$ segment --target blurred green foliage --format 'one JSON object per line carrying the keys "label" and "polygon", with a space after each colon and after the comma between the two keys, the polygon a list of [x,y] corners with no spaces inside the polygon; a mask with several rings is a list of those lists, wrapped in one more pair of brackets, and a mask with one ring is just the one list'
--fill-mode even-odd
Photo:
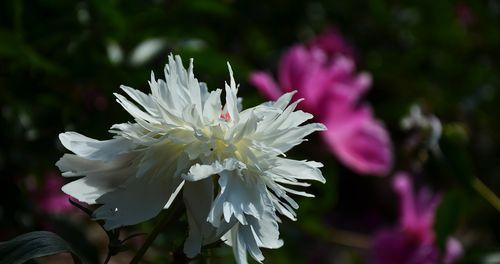
{"label": "blurred green foliage", "polygon": [[[445,194],[436,225],[440,243],[448,234],[457,233],[469,251],[464,261],[479,263],[485,255],[498,250],[500,243],[499,214],[471,188],[471,178],[478,177],[496,193],[500,193],[500,90],[500,3],[496,1],[382,1],[295,1],[275,0],[258,3],[254,1],[160,0],[140,1],[90,0],[84,1],[9,0],[0,2],[0,192],[2,196],[0,207],[0,236],[3,240],[40,227],[32,200],[27,198],[22,179],[34,174],[42,183],[44,173],[55,169],[54,164],[64,151],[57,139],[58,133],[68,130],[79,131],[91,137],[103,139],[109,137],[106,131],[112,124],[128,120],[127,114],[114,102],[113,95],[122,83],[145,91],[151,69],[160,77],[168,52],[194,58],[196,75],[212,88],[221,87],[228,76],[225,61],[231,61],[246,107],[264,101],[247,82],[248,73],[255,68],[274,71],[282,51],[294,43],[306,41],[329,26],[337,27],[357,50],[358,69],[373,74],[374,84],[367,98],[391,132],[397,161],[395,170],[407,170],[409,157],[401,149],[407,135],[400,130],[399,121],[407,112],[410,104],[417,102],[440,118],[445,126],[441,148],[445,159],[436,159],[433,155],[418,176]],[[285,244],[282,249],[264,252],[269,263],[359,263],[369,254],[366,249],[341,246],[317,232],[335,227],[371,235],[377,228],[388,226],[395,221],[396,203],[390,187],[390,179],[358,176],[339,165],[314,136],[311,142],[290,154],[295,157],[319,160],[325,163],[326,185],[314,185],[317,198],[302,201],[297,224],[286,221],[281,228]],[[133,60],[138,46],[147,40],[154,40],[161,44],[150,59]],[[232,263],[232,257],[228,247],[210,253],[217,263]],[[168,229],[155,246],[172,248],[171,242]],[[159,264],[172,256],[166,254],[157,256]],[[182,245],[182,235],[176,235],[175,247]],[[175,234],[183,233],[182,228],[176,228]]]}

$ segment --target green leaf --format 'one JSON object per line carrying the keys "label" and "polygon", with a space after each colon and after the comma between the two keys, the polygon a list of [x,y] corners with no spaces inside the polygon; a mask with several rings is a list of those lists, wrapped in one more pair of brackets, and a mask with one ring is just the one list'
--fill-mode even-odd
{"label": "green leaf", "polygon": [[448,237],[455,231],[459,224],[460,218],[464,212],[457,208],[464,208],[465,204],[465,200],[467,198],[461,189],[455,189],[446,193],[436,213],[436,218],[434,226],[435,231],[437,238],[438,244],[443,248],[445,244]]}
{"label": "green leaf", "polygon": [[36,258],[67,252],[71,253],[75,263],[82,263],[79,256],[74,251],[70,245],[63,239],[54,233],[46,231],[35,231],[18,236],[11,240],[0,243],[0,263],[7,263],[16,264],[24,263],[35,258]]}
{"label": "green leaf", "polygon": [[448,166],[454,178],[459,182],[468,188],[470,188],[473,180],[473,170],[472,159],[468,150],[468,137],[466,129],[464,125],[459,123],[455,123],[453,124],[449,124],[444,127],[443,136],[441,143],[442,150]]}

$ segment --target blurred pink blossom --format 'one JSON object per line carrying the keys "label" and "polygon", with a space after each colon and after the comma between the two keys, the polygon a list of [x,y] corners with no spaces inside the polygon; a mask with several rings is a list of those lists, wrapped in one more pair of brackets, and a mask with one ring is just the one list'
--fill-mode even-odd
{"label": "blurred pink blossom", "polygon": [[295,45],[285,52],[280,61],[277,74],[278,79],[277,83],[269,73],[261,72],[253,72],[250,77],[250,82],[257,87],[262,94],[271,100],[277,99],[282,93],[297,90],[295,97],[307,99],[299,106],[306,111],[313,113],[316,119],[326,125],[329,130],[322,133],[322,135],[332,151],[344,165],[361,174],[386,175],[392,167],[392,154],[391,143],[388,133],[381,123],[375,120],[369,106],[364,105],[358,106],[361,97],[371,86],[371,76],[367,73],[356,73],[355,62],[352,57],[352,49],[335,30],[329,30],[324,34],[319,36],[311,41],[309,45]]}
{"label": "blurred pink blossom", "polygon": [[452,263],[460,257],[463,251],[461,244],[453,237],[448,238],[444,254],[441,253],[437,244],[433,228],[436,209],[441,200],[440,195],[433,195],[427,187],[422,189],[417,193],[414,192],[412,183],[409,176],[405,173],[398,173],[395,177],[393,183],[393,187],[399,198],[399,223],[397,227],[389,230],[380,231],[376,236],[373,243],[373,248],[372,263],[377,264],[417,264]]}
{"label": "blurred pink blossom", "polygon": [[49,214],[57,214],[64,213],[75,209],[68,201],[69,196],[62,192],[61,188],[64,184],[63,179],[58,173],[54,171],[50,171],[44,175],[43,184],[37,188],[31,190],[31,195],[33,199],[36,203],[39,210],[44,213]]}
{"label": "blurred pink blossom", "polygon": [[334,57],[341,54],[345,56],[354,57],[355,53],[351,45],[343,38],[338,29],[334,28],[330,28],[326,30],[322,34],[316,37],[310,41],[309,46],[315,48],[323,50],[329,57]]}
{"label": "blurred pink blossom", "polygon": [[456,4],[455,9],[456,16],[460,24],[464,27],[468,27],[472,25],[474,23],[475,17],[473,12],[469,5],[463,2],[460,2]]}
{"label": "blurred pink blossom", "polygon": [[322,133],[324,139],[342,162],[355,171],[362,174],[384,175],[389,172],[392,156],[390,139],[388,133],[378,121],[373,119],[373,115],[369,106],[354,107],[351,105],[344,106],[332,104],[331,108],[337,108],[330,111],[339,113],[332,118],[328,118],[323,121],[329,130]]}

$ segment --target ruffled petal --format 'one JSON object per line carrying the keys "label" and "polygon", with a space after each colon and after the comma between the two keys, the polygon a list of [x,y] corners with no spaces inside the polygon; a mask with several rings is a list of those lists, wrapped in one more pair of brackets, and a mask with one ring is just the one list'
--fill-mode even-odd
{"label": "ruffled petal", "polygon": [[109,140],[100,141],[95,139],[90,138],[75,132],[67,132],[59,134],[59,138],[61,142],[66,148],[79,156],[92,160],[104,160],[104,161],[112,159],[118,155],[122,154],[130,150],[136,146],[133,143],[125,138],[121,137]]}
{"label": "ruffled petal", "polygon": [[239,119],[238,101],[237,94],[238,89],[237,88],[234,78],[232,69],[229,63],[227,64],[230,76],[230,82],[229,84],[225,83],[225,94],[226,104],[224,108],[224,112],[227,113],[225,117],[226,121],[231,122],[237,123]]}
{"label": "ruffled petal", "polygon": [[202,180],[208,177],[219,173],[225,170],[231,170],[242,169],[246,165],[237,160],[232,158],[228,158],[221,163],[217,160],[213,163],[208,165],[196,164],[192,166],[187,174],[183,175],[183,178],[189,181],[195,181]]}
{"label": "ruffled petal", "polygon": [[220,97],[222,90],[218,89],[217,90],[210,92],[210,93],[207,99],[204,104],[203,112],[203,116],[205,120],[206,123],[210,123],[213,122],[219,118],[222,108],[221,101]]}
{"label": "ruffled petal", "polygon": [[304,89],[303,85],[304,79],[310,71],[314,70],[319,66],[309,52],[305,46],[297,45],[290,48],[283,56],[280,61],[278,72],[278,76],[279,82],[283,91],[288,92],[295,90],[299,90],[299,97],[301,94],[301,89]]}
{"label": "ruffled petal", "polygon": [[186,182],[183,192],[184,202],[185,203],[189,227],[189,234],[184,244],[184,251],[188,257],[192,258],[199,254],[201,249],[201,246],[211,242],[219,238],[217,236],[216,229],[206,220],[212,204],[213,196],[213,184],[211,179],[205,179],[194,182]]}
{"label": "ruffled petal", "polygon": [[71,154],[65,154],[56,164],[66,177],[87,176],[71,182],[62,187],[63,192],[83,202],[90,204],[95,204],[97,198],[107,192],[114,190],[128,179],[134,175],[136,170],[132,163],[136,155],[125,155],[108,162],[104,162],[95,160],[91,160]]}
{"label": "ruffled petal", "polygon": [[323,183],[326,181],[319,169],[324,166],[321,163],[312,161],[300,161],[289,159],[281,158],[277,158],[275,162],[275,166],[268,171],[283,178],[287,179],[312,180],[318,181]]}
{"label": "ruffled petal", "polygon": [[247,175],[243,176],[240,171],[223,171],[220,173],[219,184],[221,188],[220,192],[214,201],[213,206],[207,220],[215,226],[219,226],[221,221],[229,222],[233,216],[242,224],[247,224],[246,216],[249,215],[258,218],[264,213],[265,207],[264,203],[267,198],[267,192],[265,184],[254,175]]}
{"label": "ruffled petal", "polygon": [[238,223],[231,228],[230,232],[229,232],[222,237],[228,245],[232,246],[234,255],[237,263],[247,263],[247,252],[251,255],[253,259],[260,263],[265,259],[260,249],[260,247],[275,249],[280,247],[283,245],[283,241],[279,237],[278,224],[276,220],[276,216],[273,211],[272,206],[268,205],[266,210],[260,219],[251,216],[247,217],[248,223],[246,224]]}
{"label": "ruffled petal", "polygon": [[172,181],[168,181],[161,177],[157,177],[150,179],[147,177],[133,177],[126,183],[118,188],[103,195],[96,200],[98,204],[104,204],[96,210],[92,216],[96,219],[105,221],[104,227],[108,230],[114,229],[122,226],[133,225],[150,219],[154,217],[161,211],[178,188],[183,182],[180,176]]}
{"label": "ruffled petal", "polygon": [[313,49],[319,49],[325,52],[329,56],[334,57],[340,55],[340,54],[345,55],[350,57],[354,57],[354,50],[347,42],[336,28],[329,28],[319,35],[312,39],[309,45]]}
{"label": "ruffled petal", "polygon": [[369,174],[381,176],[386,176],[392,167],[392,147],[389,135],[383,125],[376,120],[374,120],[370,110],[366,107],[356,109],[351,106],[347,106],[342,109],[338,107],[334,110],[332,105],[331,115],[323,121],[329,129],[322,134],[323,137],[337,156],[346,166],[355,171],[362,174]]}
{"label": "ruffled petal", "polygon": [[325,69],[328,72],[325,74],[330,76],[330,81],[329,90],[325,90],[322,96],[333,97],[328,100],[344,101],[352,104],[356,104],[364,93],[368,91],[372,82],[370,73],[357,73],[355,63],[351,58],[341,56],[336,58],[332,61],[332,65]]}

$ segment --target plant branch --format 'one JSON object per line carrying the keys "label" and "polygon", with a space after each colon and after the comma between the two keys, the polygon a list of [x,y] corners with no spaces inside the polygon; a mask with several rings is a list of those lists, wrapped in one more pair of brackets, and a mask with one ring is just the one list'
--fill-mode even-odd
{"label": "plant branch", "polygon": [[341,245],[349,247],[364,249],[366,249],[370,248],[370,238],[367,236],[362,234],[344,230],[334,229],[330,229],[329,231],[330,235],[329,238],[330,242]]}
{"label": "plant branch", "polygon": [[110,260],[112,256],[110,256],[112,255],[108,253],[106,258],[104,262],[104,264],[107,264]]}
{"label": "plant branch", "polygon": [[473,178],[472,184],[473,188],[488,202],[498,211],[500,212],[500,200],[496,194],[483,183],[479,178],[475,177]]}
{"label": "plant branch", "polygon": [[371,244],[371,238],[368,236],[360,233],[344,230],[334,228],[325,226],[316,226],[313,228],[308,227],[304,225],[298,225],[301,229],[310,235],[321,238],[322,240],[339,245],[354,248],[365,249],[369,249]]}

